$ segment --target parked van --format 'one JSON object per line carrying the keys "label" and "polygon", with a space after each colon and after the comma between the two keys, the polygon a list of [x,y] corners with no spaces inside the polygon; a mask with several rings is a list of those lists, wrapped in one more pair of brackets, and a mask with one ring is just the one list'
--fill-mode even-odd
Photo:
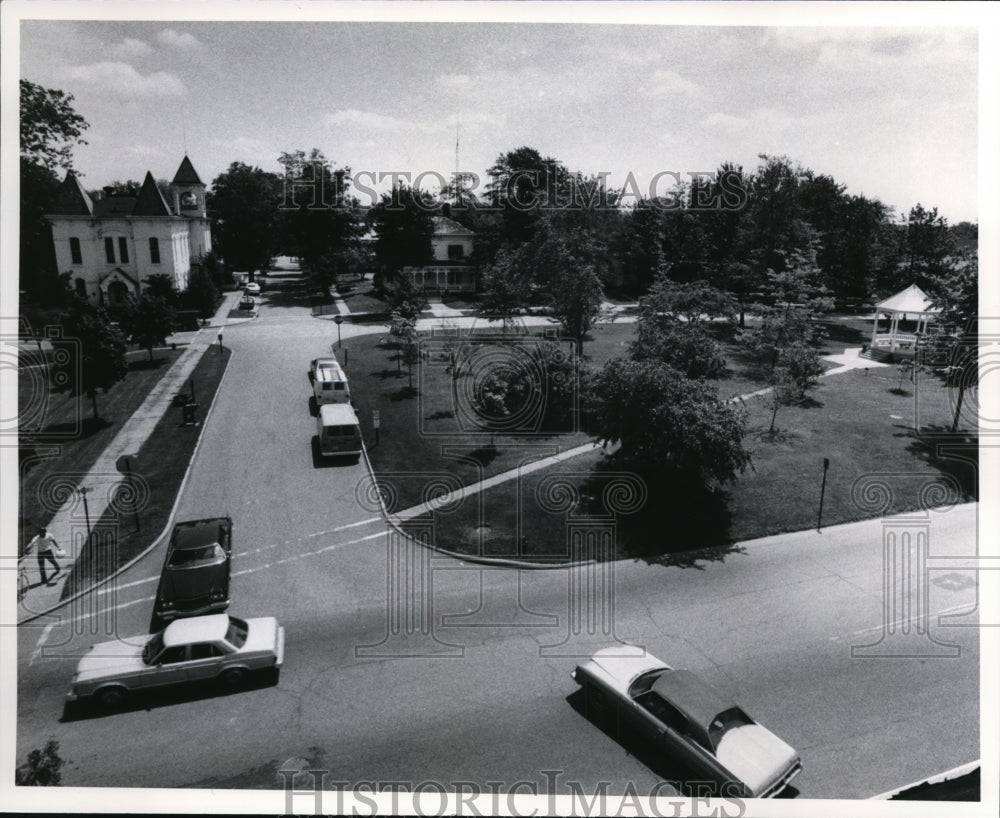
{"label": "parked van", "polygon": [[335,403],[350,403],[350,390],[346,374],[334,358],[325,358],[317,361],[313,369],[313,384],[315,400],[318,406]]}
{"label": "parked van", "polygon": [[359,456],[362,451],[362,441],[358,419],[352,407],[348,404],[326,404],[321,406],[317,421],[317,430],[320,452],[324,456]]}

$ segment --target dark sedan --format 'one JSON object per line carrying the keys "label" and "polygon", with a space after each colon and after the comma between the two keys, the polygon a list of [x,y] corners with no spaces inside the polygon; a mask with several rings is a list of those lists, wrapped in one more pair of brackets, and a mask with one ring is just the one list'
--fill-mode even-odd
{"label": "dark sedan", "polygon": [[232,538],[232,521],[228,516],[181,522],[174,526],[156,598],[155,614],[163,620],[207,614],[226,610],[230,603],[229,591],[230,585]]}

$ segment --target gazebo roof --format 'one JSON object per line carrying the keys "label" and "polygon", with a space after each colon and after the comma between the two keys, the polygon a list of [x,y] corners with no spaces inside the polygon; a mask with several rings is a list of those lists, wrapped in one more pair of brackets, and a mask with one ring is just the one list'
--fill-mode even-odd
{"label": "gazebo roof", "polygon": [[939,308],[934,307],[932,301],[917,285],[913,284],[876,305],[876,312],[904,313],[913,315],[922,314],[935,314],[940,312]]}

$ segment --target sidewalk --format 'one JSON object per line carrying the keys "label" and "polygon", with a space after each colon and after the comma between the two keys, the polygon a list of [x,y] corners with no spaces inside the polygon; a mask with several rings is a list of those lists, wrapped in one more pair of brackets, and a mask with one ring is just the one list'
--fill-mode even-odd
{"label": "sidewalk", "polygon": [[[67,475],[66,492],[69,496],[46,526],[66,555],[58,558],[61,570],[55,577],[51,577],[51,566],[47,566],[48,584],[41,584],[35,554],[27,555],[23,560],[30,584],[27,592],[18,605],[18,622],[50,609],[59,603],[66,580],[83,550],[86,539],[85,531],[80,525],[80,496],[77,490],[68,490],[71,482],[73,489],[87,488],[87,514],[92,524],[96,523],[105,512],[123,478],[117,467],[121,456],[137,454],[172,404],[175,395],[183,391],[190,376],[206,351],[216,340],[213,335],[200,335],[201,330],[174,334],[167,341],[186,347],[86,474]],[[227,293],[209,326],[215,328],[231,323],[227,318],[231,303],[240,298],[240,293]]]}

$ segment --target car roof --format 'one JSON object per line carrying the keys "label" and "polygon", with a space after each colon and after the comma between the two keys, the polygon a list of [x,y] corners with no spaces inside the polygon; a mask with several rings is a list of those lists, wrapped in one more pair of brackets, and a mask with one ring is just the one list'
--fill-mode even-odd
{"label": "car roof", "polygon": [[339,364],[336,360],[323,360],[317,364],[317,378],[320,380],[346,380],[344,373]]}
{"label": "car roof", "polygon": [[736,706],[735,702],[725,697],[717,690],[690,671],[682,669],[669,669],[657,678],[652,687],[653,691],[682,711],[691,723],[695,724],[706,730],[714,718],[722,712]]}
{"label": "car roof", "polygon": [[229,627],[229,615],[222,613],[174,620],[168,625],[163,634],[163,639],[165,647],[201,642],[217,641],[224,637]]}
{"label": "car roof", "polygon": [[318,358],[313,361],[314,366],[318,368],[320,367],[334,365],[339,365],[339,363],[335,357],[329,356],[331,357],[322,357]]}
{"label": "car roof", "polygon": [[203,520],[180,523],[175,526],[172,547],[176,549],[184,549],[195,548],[217,543],[221,541],[220,529],[224,527],[228,529],[231,525],[229,518],[222,517]]}
{"label": "car roof", "polygon": [[355,412],[352,406],[347,403],[333,403],[331,404],[323,404],[320,408],[320,417],[323,425],[353,424],[357,424],[358,420]]}

